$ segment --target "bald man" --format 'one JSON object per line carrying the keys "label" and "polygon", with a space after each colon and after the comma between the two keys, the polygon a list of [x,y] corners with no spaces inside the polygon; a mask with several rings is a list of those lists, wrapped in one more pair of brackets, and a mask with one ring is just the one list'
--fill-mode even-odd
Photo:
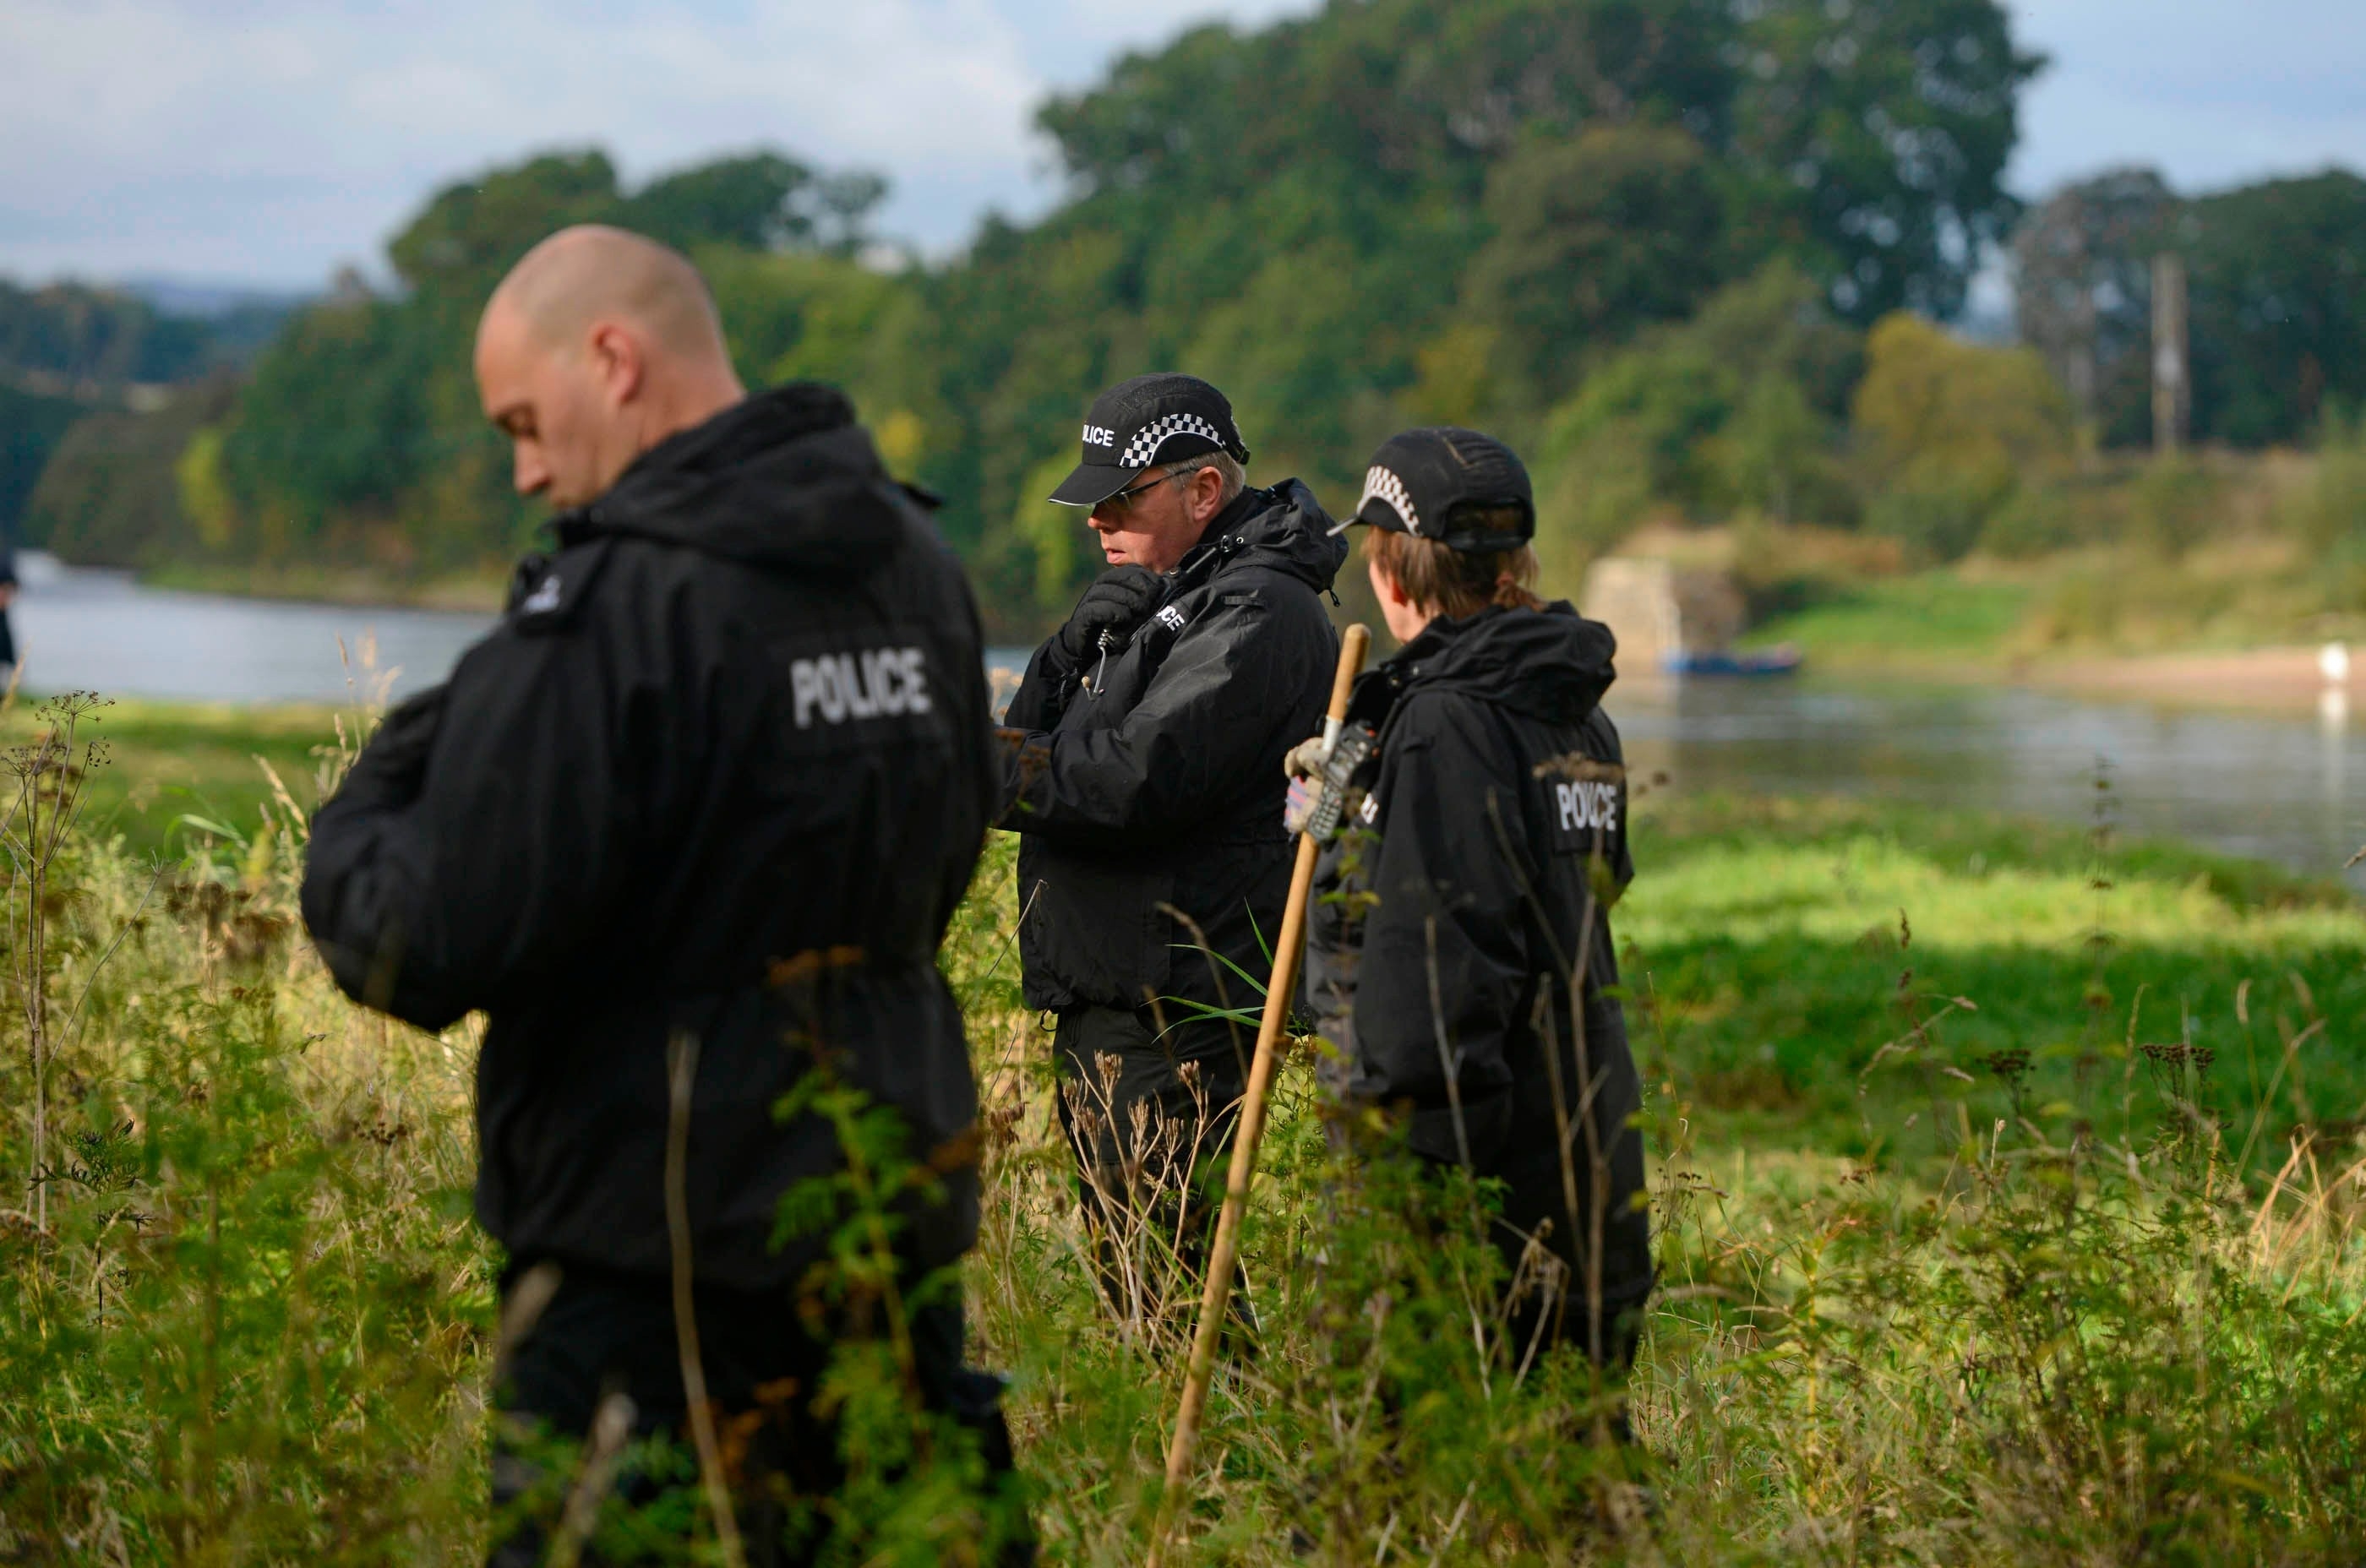
{"label": "bald man", "polygon": [[[879,1304],[826,1289],[827,1235],[774,1238],[783,1193],[840,1170],[844,1156],[819,1116],[775,1119],[780,1103],[817,1070],[896,1112],[912,1159],[941,1174],[937,1201],[907,1204],[896,1230],[905,1291],[958,1260],[976,1236],[975,1093],[960,1014],[933,960],[998,802],[977,613],[957,565],[927,520],[924,498],[891,478],[840,393],[801,384],[749,398],[733,373],[711,297],[687,260],[634,234],[583,227],[545,241],[499,286],[482,316],[474,363],[486,414],[513,442],[516,488],[553,504],[555,549],[519,566],[505,616],[440,688],[396,708],[315,822],[301,906],[321,954],[348,995],[433,1031],[481,1009],[489,1021],[478,1066],[479,1217],[505,1251],[506,1343],[492,1494],[501,1517],[494,1562],[541,1562],[570,1466],[546,1462],[542,1438],[579,1439],[609,1409],[638,1434],[682,1438],[687,1407],[674,1309],[676,1245],[685,1246],[704,1381],[733,1439],[750,1562],[799,1562],[817,1542],[786,1540],[781,1497],[826,1494],[842,1482],[832,1418],[812,1406],[833,1350]],[[963,1370],[960,1298],[938,1291],[909,1313],[910,1372],[925,1404],[975,1431],[992,1478],[1010,1462],[993,1379]],[[682,1167],[670,1167],[670,1114],[687,1116]],[[1010,1512],[981,1506],[973,1522],[989,1538]]]}

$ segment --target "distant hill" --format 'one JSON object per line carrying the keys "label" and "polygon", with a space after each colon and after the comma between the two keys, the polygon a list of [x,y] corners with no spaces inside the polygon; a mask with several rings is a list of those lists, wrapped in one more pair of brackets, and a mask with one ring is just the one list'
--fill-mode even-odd
{"label": "distant hill", "polygon": [[244,311],[261,309],[292,312],[318,296],[319,291],[274,287],[237,283],[146,275],[117,280],[114,289],[142,300],[162,314],[214,320]]}
{"label": "distant hill", "polygon": [[206,323],[217,359],[242,366],[252,362],[294,315],[319,297],[319,291],[266,287],[248,285],[158,277],[135,277],[119,281],[115,287],[147,303],[161,315],[197,319]]}

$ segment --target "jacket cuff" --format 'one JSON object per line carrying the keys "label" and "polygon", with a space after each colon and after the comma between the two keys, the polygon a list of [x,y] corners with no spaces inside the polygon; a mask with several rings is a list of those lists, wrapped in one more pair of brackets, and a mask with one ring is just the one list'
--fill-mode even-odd
{"label": "jacket cuff", "polygon": [[1061,645],[1065,628],[1065,622],[1040,646],[1031,662],[1031,669],[1053,677],[1074,677],[1079,662],[1066,654]]}

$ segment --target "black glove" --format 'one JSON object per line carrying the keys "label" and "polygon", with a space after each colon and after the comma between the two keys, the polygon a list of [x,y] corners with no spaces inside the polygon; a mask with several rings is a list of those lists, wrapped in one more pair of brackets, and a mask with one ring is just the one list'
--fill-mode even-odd
{"label": "black glove", "polygon": [[1087,588],[1069,619],[1053,638],[1058,653],[1072,669],[1098,654],[1101,633],[1111,633],[1113,649],[1128,644],[1134,630],[1156,610],[1164,597],[1166,584],[1160,575],[1141,565],[1128,563],[1109,568]]}

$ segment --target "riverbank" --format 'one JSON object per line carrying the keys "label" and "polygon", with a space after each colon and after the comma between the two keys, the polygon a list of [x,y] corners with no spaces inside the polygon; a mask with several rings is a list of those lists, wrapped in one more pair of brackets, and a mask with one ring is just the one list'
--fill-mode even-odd
{"label": "riverbank", "polygon": [[1796,645],[1816,671],[1872,678],[2017,685],[2093,699],[2178,708],[2303,715],[2322,711],[2329,693],[2338,693],[2346,707],[2366,707],[2366,637],[2359,641],[2355,669],[2329,681],[2319,664],[2326,644],[2366,633],[2366,624],[2321,616],[2201,622],[2184,629],[2156,624],[2133,646],[2053,634],[2067,579],[1989,567],[1919,573],[1831,589],[1821,603],[1766,619],[1743,640],[1748,648]]}
{"label": "riverbank", "polygon": [[[2350,785],[2366,778],[2366,727],[2320,714],[2282,718],[2270,711],[2215,711],[2132,700],[2092,700],[1996,679],[1904,679],[1894,667],[1852,679],[1817,665],[1797,680],[1673,680],[1639,673],[1621,679],[1607,703],[1639,778],[1667,778],[1678,795],[1845,795],[1943,811],[2000,811],[2081,832],[2104,809],[2124,834],[2203,844],[2228,855],[2278,863],[2307,875],[2334,875],[2366,839],[2366,802]],[[18,621],[33,649],[29,667],[51,671],[49,688],[84,687],[115,696],[135,678],[188,679],[193,686],[307,695],[310,707],[136,701],[118,710],[127,723],[167,723],[212,758],[203,788],[261,787],[248,753],[261,749],[281,767],[310,763],[306,745],[330,737],[330,720],[398,676],[397,696],[439,678],[481,624],[403,611],[340,617],[330,611],[253,605],[201,622],[193,599],[151,604],[136,599],[47,608],[45,621]],[[69,632],[95,644],[79,679],[55,678],[68,664],[57,636]],[[143,846],[158,843],[159,823],[143,819],[129,828]],[[232,820],[195,801],[185,809],[213,820]]]}
{"label": "riverbank", "polygon": [[2313,703],[2315,693],[2279,672],[2273,653],[2341,641],[2366,644],[2366,430],[2330,415],[2309,451],[2240,452],[2213,448],[2163,457],[2105,451],[2027,474],[1991,498],[1995,509],[1977,532],[1918,532],[1906,524],[1944,521],[1945,507],[1922,514],[1876,498],[1853,527],[1838,529],[1742,520],[1726,527],[1644,532],[1642,546],[1723,572],[1747,604],[1755,641],[1794,641],[1821,664],[2034,681],[2186,701],[2196,695],[2228,705]]}
{"label": "riverbank", "polygon": [[287,602],[353,608],[406,609],[490,614],[501,609],[507,588],[506,574],[494,570],[416,579],[366,570],[298,565],[213,566],[183,564],[162,566],[138,574],[141,584],[158,588]]}
{"label": "riverbank", "polygon": [[2338,680],[2327,678],[2324,648],[2272,647],[2219,654],[2102,656],[2075,655],[2013,666],[2013,678],[2082,696],[2146,702],[2164,707],[2237,710],[2298,715],[2316,712],[2346,722],[2353,708],[2366,703],[2366,647],[2361,647],[2353,671],[2346,643],[2336,665],[2343,673]]}
{"label": "riverbank", "polygon": [[[2316,711],[2329,686],[2318,671],[2319,646],[2234,647],[2208,653],[2114,652],[2081,647],[2034,649],[2026,632],[2042,589],[2029,581],[1949,573],[1921,574],[1867,583],[1808,609],[1769,620],[1744,640],[1748,647],[1791,644],[1804,650],[1815,670],[1870,678],[2012,683],[2092,698],[2172,706],[2302,714]],[[487,574],[411,582],[366,573],[310,568],[179,567],[141,575],[141,585],[171,591],[226,596],[287,605],[490,614],[501,608],[505,584]],[[2350,700],[2366,706],[2366,642],[2360,643],[2358,676],[2346,686]]]}

